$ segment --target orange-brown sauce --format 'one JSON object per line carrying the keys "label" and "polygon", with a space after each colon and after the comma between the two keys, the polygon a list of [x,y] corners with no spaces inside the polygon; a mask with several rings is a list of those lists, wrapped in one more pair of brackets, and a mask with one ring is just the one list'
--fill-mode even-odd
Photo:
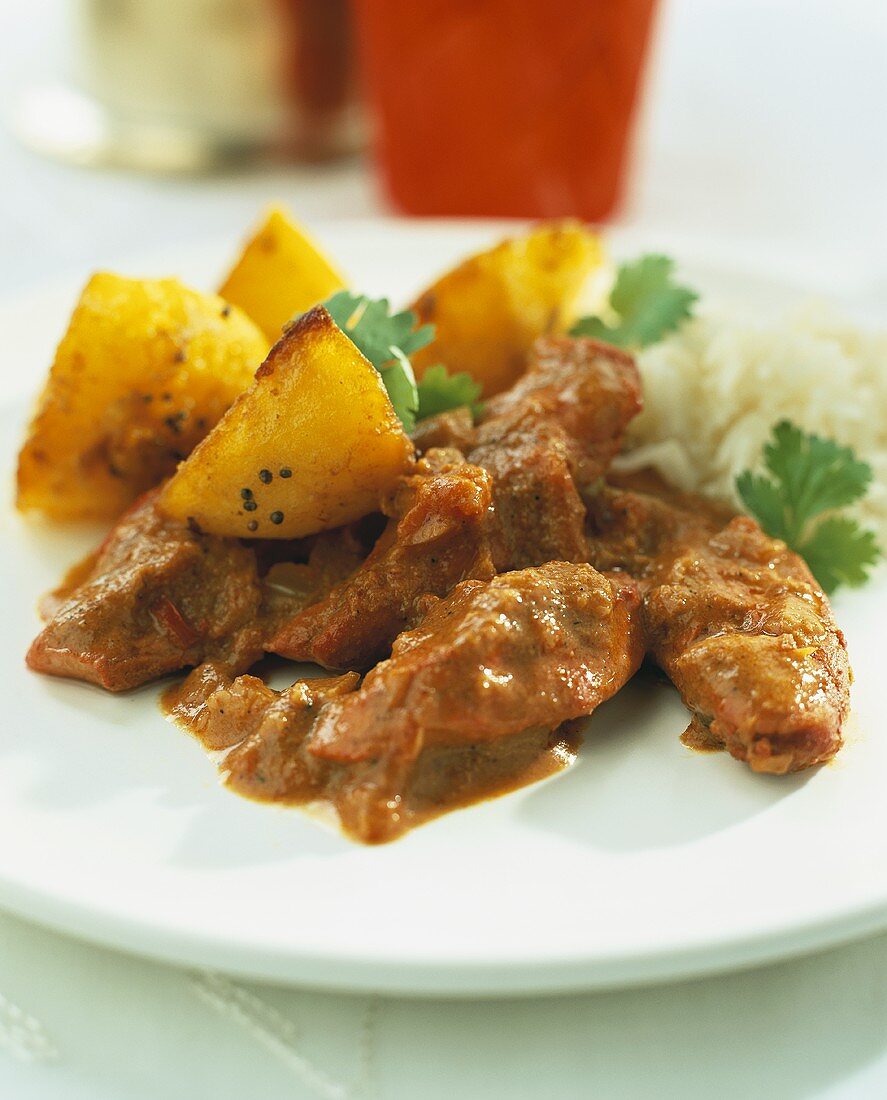
{"label": "orange-brown sauce", "polygon": [[690,723],[682,734],[680,739],[684,746],[696,751],[708,753],[724,751],[724,746],[695,715]]}
{"label": "orange-brown sauce", "polygon": [[423,769],[420,782],[414,783],[404,801],[390,813],[390,819],[380,823],[376,835],[357,833],[349,825],[334,784],[321,773],[312,777],[299,767],[283,775],[283,760],[278,776],[246,774],[229,767],[229,757],[243,746],[250,733],[239,739],[233,727],[220,732],[219,725],[205,722],[204,702],[192,679],[171,686],[161,695],[161,708],[169,719],[196,738],[213,758],[225,785],[236,793],[256,801],[298,806],[325,804],[337,812],[344,832],[352,839],[371,843],[396,837],[417,826],[453,810],[502,796],[551,776],[573,764],[582,738],[580,721],[565,724],[556,731],[529,730],[511,737],[450,750],[438,749]]}

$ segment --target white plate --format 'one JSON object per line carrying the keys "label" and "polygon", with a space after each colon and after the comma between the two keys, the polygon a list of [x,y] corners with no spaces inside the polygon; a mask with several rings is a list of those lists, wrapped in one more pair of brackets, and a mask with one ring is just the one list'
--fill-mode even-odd
{"label": "white plate", "polygon": [[[882,639],[887,597],[884,579],[836,601],[856,671],[848,745],[832,766],[782,780],[757,776],[724,755],[696,755],[678,742],[687,717],[672,689],[647,682],[625,692],[594,715],[578,763],[565,774],[507,797],[447,816],[384,848],[358,848],[298,811],[250,803],[222,789],[200,746],[161,718],[154,687],[122,698],[26,673],[22,657],[38,625],[34,600],[89,543],[72,532],[25,525],[6,502],[0,521],[0,563],[6,588],[0,646],[3,673],[0,750],[0,904],[48,925],[142,954],[264,978],[338,988],[423,993],[510,993],[617,985],[711,971],[801,952],[887,925],[887,739],[884,728]],[[357,285],[401,299],[456,256],[490,238],[490,227],[353,223],[320,230]],[[686,273],[707,293],[772,307],[798,291],[800,265],[752,260],[721,250],[719,263],[702,262],[691,244],[622,237],[616,251],[668,246],[685,260]],[[2,310],[4,391],[21,394],[37,388],[77,289],[70,285]],[[134,268],[132,272],[176,273],[210,286],[232,244],[227,242],[198,254],[166,256]],[[3,422],[4,461],[9,470],[25,413],[20,403],[6,409]],[[824,289],[827,273],[803,288]]]}

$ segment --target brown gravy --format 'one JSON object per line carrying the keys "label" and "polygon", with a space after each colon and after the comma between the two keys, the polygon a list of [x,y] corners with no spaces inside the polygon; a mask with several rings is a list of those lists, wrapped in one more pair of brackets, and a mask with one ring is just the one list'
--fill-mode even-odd
{"label": "brown gravy", "polygon": [[710,753],[724,751],[724,744],[716,738],[702,721],[695,715],[680,738],[682,744],[686,747],[698,752]]}
{"label": "brown gravy", "polygon": [[[289,713],[282,724],[274,723],[273,712],[282,698],[300,686],[277,693],[255,677],[241,677],[234,683],[246,686],[244,694],[229,696],[230,710],[219,700],[232,682],[199,668],[184,681],[168,688],[161,697],[161,706],[166,716],[197,739],[215,760],[226,787],[252,800],[296,806],[324,804],[335,810],[344,833],[351,839],[369,843],[387,842],[415,827],[455,809],[498,797],[557,773],[574,763],[581,740],[581,721],[566,723],[554,732],[536,728],[506,738],[426,751],[421,769],[407,783],[396,807],[389,803],[376,820],[367,820],[366,812],[355,818],[349,803],[349,786],[339,770],[313,762],[302,746],[311,726],[313,705],[303,707],[301,713]],[[334,697],[358,679],[354,673],[332,678],[303,681],[309,696],[317,685]]]}

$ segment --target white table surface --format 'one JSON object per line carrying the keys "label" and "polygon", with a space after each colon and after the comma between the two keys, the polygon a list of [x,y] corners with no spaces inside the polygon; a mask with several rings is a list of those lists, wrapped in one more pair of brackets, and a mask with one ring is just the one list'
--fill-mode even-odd
{"label": "white table surface", "polygon": [[[887,935],[802,960],[745,973],[657,988],[542,1000],[441,1002],[371,999],[251,986],[124,957],[0,915],[0,1097],[21,1100],[180,1098],[445,1097],[879,1097],[887,1095]],[[887,310],[887,5],[883,0],[673,0],[665,6],[633,184],[623,223],[696,235],[730,236],[824,256],[858,281],[860,294]],[[282,198],[306,219],[369,216],[384,209],[372,181],[358,162],[329,170],[273,170],[209,180],[170,180],[69,169],[33,158],[0,131],[0,296],[100,266],[119,267],[160,239],[188,242],[241,234],[264,203]],[[59,72],[59,0],[0,0],[0,110],[6,110],[27,82]]]}

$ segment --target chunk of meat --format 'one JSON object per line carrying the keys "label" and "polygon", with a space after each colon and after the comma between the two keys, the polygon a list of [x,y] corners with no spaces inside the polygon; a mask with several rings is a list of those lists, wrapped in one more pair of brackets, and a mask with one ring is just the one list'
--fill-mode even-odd
{"label": "chunk of meat", "polygon": [[630,658],[631,613],[638,605],[635,586],[626,578],[618,585],[589,565],[552,562],[541,567],[501,574],[489,581],[465,580],[445,600],[428,599],[428,610],[418,627],[397,637],[391,656],[366,676],[360,695],[342,708],[339,716],[322,721],[311,736],[311,752],[343,763],[376,759],[404,740],[414,742],[420,730],[422,745],[491,739],[538,724],[555,724],[588,712],[601,701],[602,686],[638,664]]}
{"label": "chunk of meat", "polygon": [[392,641],[412,619],[416,598],[425,594],[444,595],[465,577],[491,577],[495,572],[487,532],[493,492],[488,472],[460,460],[450,452],[438,452],[419,462],[418,472],[405,478],[391,507],[395,516],[361,568],[335,588],[323,600],[297,614],[276,633],[268,648],[290,658],[312,661],[331,668],[369,668],[389,652]]}
{"label": "chunk of meat", "polygon": [[435,790],[434,769],[441,766],[452,772],[454,752],[465,761],[497,741],[500,751],[515,736],[524,747],[527,735],[547,748],[551,734],[565,721],[589,714],[623,685],[640,664],[643,648],[635,614],[638,604],[636,589],[630,582],[613,582],[588,565],[553,562],[538,568],[499,575],[489,582],[465,581],[443,601],[433,601],[419,627],[398,637],[390,658],[368,674],[359,692],[338,699],[322,710],[306,742],[306,752],[338,768],[329,781],[344,828],[368,842],[389,839],[409,826],[411,817],[426,812],[422,789]]}
{"label": "chunk of meat", "polygon": [[[620,448],[625,428],[641,407],[639,376],[633,359],[623,351],[588,339],[549,337],[536,341],[528,371],[507,391],[489,400],[465,452],[469,461],[491,472],[497,521],[493,535],[494,552],[499,570],[524,568],[551,560],[583,561],[585,557],[585,508],[579,491],[600,478]],[[450,413],[444,414],[435,431],[442,442],[447,428],[453,433],[453,444],[465,448],[465,421]],[[430,426],[425,431],[427,439],[436,429]]]}
{"label": "chunk of meat", "polygon": [[[413,621],[417,601],[426,594],[445,595],[458,581],[557,560],[583,561],[586,555],[585,510],[578,487],[599,479],[619,447],[625,427],[640,408],[640,384],[634,361],[622,352],[590,340],[554,338],[538,340],[528,373],[509,391],[489,401],[480,425],[473,429],[465,411],[445,414],[419,431],[427,451],[418,473],[404,480],[404,490],[392,501],[390,526],[363,567],[320,603],[299,613],[270,640],[269,649],[294,659],[315,661],[329,668],[369,668],[389,651],[395,636]],[[468,448],[466,460],[454,446]]]}
{"label": "chunk of meat", "polygon": [[767,535],[748,517],[731,517],[698,498],[609,488],[590,499],[590,559],[603,569],[624,569],[639,580],[643,594],[643,621],[650,651],[675,684],[694,717],[689,734],[706,736],[757,771],[781,774],[829,760],[842,746],[842,727],[849,709],[850,672],[844,636],[836,626],[829,602],[801,558]]}
{"label": "chunk of meat", "polygon": [[413,442],[419,454],[424,454],[433,449],[449,448],[464,454],[468,452],[475,443],[475,424],[471,409],[467,407],[461,407],[419,421],[412,433]]}
{"label": "chunk of meat", "polygon": [[[576,484],[571,454],[576,448],[561,426],[529,414],[511,424],[503,435],[474,447],[469,457],[490,473],[493,487],[494,521],[489,528],[493,556],[499,569],[514,569],[537,565],[552,560],[582,561],[586,555],[585,519],[586,511]],[[483,435],[483,424],[477,433]]]}
{"label": "chunk of meat", "polygon": [[528,420],[560,426],[569,445],[570,461],[579,486],[590,485],[603,475],[620,449],[625,429],[642,408],[640,376],[633,358],[622,350],[588,338],[546,337],[536,341],[528,370],[511,388],[487,401],[477,432],[475,447],[486,447],[506,438],[512,430],[521,431]]}
{"label": "chunk of meat", "polygon": [[277,693],[252,676],[232,681],[211,666],[196,671],[170,699],[172,711],[212,748],[228,748],[224,761],[228,784],[255,797],[304,802],[324,798],[334,805],[347,832],[365,842],[386,842],[427,818],[502,789],[537,779],[563,762],[569,735],[562,724],[590,713],[630,677],[643,657],[636,586],[625,578],[609,579],[587,565],[553,562],[542,567],[500,575],[487,582],[465,581],[443,600],[429,598],[421,625],[397,638],[391,658],[379,665],[356,691],[356,675],[304,682]]}
{"label": "chunk of meat", "polygon": [[155,508],[156,491],[144,496],[124,515],[100,549],[87,576],[64,598],[27,653],[27,665],[38,672],[88,681],[112,691],[122,691],[210,658],[226,662],[232,668],[246,668],[262,655],[262,630],[257,621],[263,597],[253,553],[238,543],[204,535],[163,517]]}
{"label": "chunk of meat", "polygon": [[[269,541],[257,541],[255,549],[263,586],[263,601],[261,611],[262,636],[263,640],[291,619],[296,612],[325,598],[333,587],[350,577],[367,557],[368,549],[352,525],[321,533],[312,539],[308,548],[300,544],[296,555],[296,545]],[[276,546],[288,547],[290,551],[279,558],[273,553]]]}
{"label": "chunk of meat", "polygon": [[324,704],[357,689],[360,677],[354,672],[340,676],[299,681],[283,691],[274,691],[259,678],[248,675],[232,678],[225,669],[209,662],[192,671],[185,681],[166,692],[164,702],[169,712],[201,740],[205,747],[214,751],[227,750],[222,766],[227,784],[241,794],[262,800],[311,801],[322,797],[322,773],[302,751],[304,741]]}

